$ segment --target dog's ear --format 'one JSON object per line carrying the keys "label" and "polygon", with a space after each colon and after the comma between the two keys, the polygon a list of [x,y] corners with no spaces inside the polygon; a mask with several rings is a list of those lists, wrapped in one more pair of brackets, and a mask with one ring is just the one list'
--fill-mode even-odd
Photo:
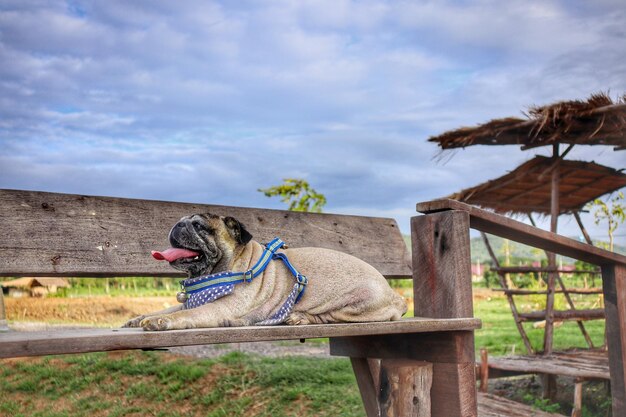
{"label": "dog's ear", "polygon": [[224,222],[231,236],[240,244],[246,245],[253,237],[246,229],[244,225],[233,217],[225,217]]}

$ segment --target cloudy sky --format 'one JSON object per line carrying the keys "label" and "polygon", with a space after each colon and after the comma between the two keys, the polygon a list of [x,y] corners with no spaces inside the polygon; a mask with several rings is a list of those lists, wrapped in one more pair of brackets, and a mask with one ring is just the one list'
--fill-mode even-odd
{"label": "cloudy sky", "polygon": [[[396,217],[405,233],[416,202],[437,198],[506,173],[535,154],[548,154],[548,150],[521,151],[514,147],[474,147],[437,157],[439,149],[426,138],[453,128],[481,123],[495,117],[518,116],[530,105],[569,99],[582,99],[597,91],[609,91],[614,98],[626,91],[626,6],[622,0],[582,1],[307,1],[88,1],[0,0],[0,187],[191,202],[282,208],[280,201],[266,198],[256,189],[278,184],[286,177],[304,178],[328,198],[327,212]],[[586,159],[617,168],[625,168],[626,155],[607,148],[577,147],[569,159]],[[573,221],[564,220],[561,232],[577,235]],[[595,238],[603,237],[603,231],[587,221]]]}

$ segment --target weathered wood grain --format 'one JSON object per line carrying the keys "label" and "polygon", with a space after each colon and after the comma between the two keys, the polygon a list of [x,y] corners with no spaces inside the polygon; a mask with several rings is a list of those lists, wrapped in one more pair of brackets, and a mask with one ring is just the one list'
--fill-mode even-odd
{"label": "weathered wood grain", "polygon": [[319,246],[342,251],[358,257],[371,264],[387,277],[409,277],[411,273],[411,260],[395,220],[343,215],[304,213],[273,210],[89,196],[0,189],[0,276],[175,276],[176,272],[164,262],[152,261],[150,250],[168,247],[167,235],[171,227],[184,215],[207,212],[232,216],[243,222],[258,241],[265,242],[279,235],[291,247]]}
{"label": "weathered wood grain", "polygon": [[194,329],[159,332],[146,332],[140,329],[111,329],[69,330],[26,332],[11,332],[0,335],[0,358],[57,354],[167,347],[195,345],[280,340],[294,340],[311,338],[395,334],[406,334],[426,332],[442,332],[475,329],[481,325],[479,319],[461,319],[445,320],[412,318],[391,322],[354,323],[296,326],[270,326]]}
{"label": "weathered wood grain", "polygon": [[540,373],[565,376],[576,378],[595,379],[603,379],[608,380],[610,377],[608,355],[606,351],[600,350],[580,350],[582,351],[564,352],[555,352],[550,355],[533,355],[490,357],[488,362],[490,371],[490,375],[497,374],[492,370],[509,371],[518,372],[519,374]]}
{"label": "weathered wood grain", "polygon": [[411,221],[413,256],[414,298],[415,316],[424,317],[448,318],[457,317],[473,317],[469,236],[469,217],[466,212],[456,211],[454,212],[437,213],[426,216],[413,217]]}
{"label": "weathered wood grain", "polygon": [[[605,318],[605,309],[586,309],[584,310],[554,310],[552,316],[554,320],[565,321],[570,321],[595,320]],[[540,321],[546,319],[546,311],[543,310],[524,313],[519,313],[519,317],[520,321]]]}
{"label": "weathered wood grain", "polygon": [[501,397],[490,394],[482,393],[478,393],[478,415],[481,417],[566,417],[560,414],[547,413],[527,405],[523,404]]}
{"label": "weathered wood grain", "polygon": [[[492,291],[503,292],[507,294],[516,295],[534,295],[547,294],[547,290],[533,290],[517,289],[495,288],[491,288]],[[567,292],[571,294],[582,294],[587,295],[598,294],[602,294],[603,292],[601,288],[568,288]],[[554,293],[564,293],[565,291],[561,289],[557,289]]]}
{"label": "weathered wood grain", "polygon": [[521,243],[587,262],[597,265],[616,264],[626,265],[626,256],[605,250],[553,233],[536,228],[523,223],[458,201],[447,199],[441,199],[428,202],[418,203],[416,207],[418,212],[425,213],[433,213],[441,211],[454,210],[469,212],[471,227],[484,232],[489,233]]}
{"label": "weathered wood grain", "polygon": [[606,317],[606,330],[611,378],[611,388],[613,416],[626,416],[626,265],[602,266],[602,276]]}
{"label": "weathered wood grain", "polygon": [[370,366],[370,360],[363,358],[350,358],[352,366],[354,372],[366,413],[367,417],[380,417],[380,410],[377,398],[377,391]]}
{"label": "weathered wood grain", "polygon": [[431,417],[431,403],[430,394],[432,383],[432,364],[425,362],[394,359],[381,360],[378,396],[381,416],[390,417],[403,417],[407,416],[422,417]]}
{"label": "weathered wood grain", "polygon": [[[412,217],[411,222],[415,315],[420,317],[449,318],[472,317],[473,313],[469,236],[469,213],[462,211],[448,211],[417,217]],[[458,333],[457,347],[452,355],[457,357],[451,361],[442,361],[423,359],[433,363],[433,384],[431,393],[432,415],[438,417],[460,416],[468,417],[477,416],[474,347],[474,336],[472,331]]]}
{"label": "weathered wood grain", "polygon": [[473,346],[467,346],[467,337],[472,333],[465,331],[451,331],[449,332],[402,334],[396,334],[369,336],[355,336],[332,338],[330,342],[330,354],[337,356],[347,356],[355,358],[372,358],[389,359],[398,358],[445,363],[466,363],[474,361],[474,351]]}

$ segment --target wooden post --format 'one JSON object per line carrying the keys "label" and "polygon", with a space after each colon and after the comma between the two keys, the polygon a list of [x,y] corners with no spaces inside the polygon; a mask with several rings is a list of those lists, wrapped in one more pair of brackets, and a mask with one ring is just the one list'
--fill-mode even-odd
{"label": "wooden post", "polygon": [[602,266],[602,275],[606,320],[606,331],[611,383],[612,408],[613,416],[626,416],[626,265],[608,265]]}
{"label": "wooden post", "polygon": [[[415,317],[450,318],[473,317],[473,311],[469,235],[469,213],[461,211],[446,211],[411,218],[411,228],[413,256],[414,307]],[[474,336],[472,331],[458,334],[459,349],[454,358],[443,363],[433,362],[433,384],[431,393],[432,415],[436,417],[463,416],[463,417],[477,416],[475,368],[474,353]],[[470,360],[463,358],[461,352],[469,353]]]}
{"label": "wooden post", "polygon": [[372,368],[367,358],[363,358],[351,357],[351,362],[356,378],[359,389],[366,413],[367,417],[380,417],[380,412],[377,400],[377,391],[375,381],[374,383]]}
{"label": "wooden post", "polygon": [[[551,271],[548,275],[548,283],[546,305],[546,321],[544,337],[544,354],[548,354],[552,353],[553,343],[553,331],[554,295],[556,280],[556,273]],[[551,224],[550,231],[557,234],[558,217],[560,212],[559,205],[559,176],[560,172],[558,154],[558,144],[554,144],[553,155],[555,165],[552,171],[551,200]],[[548,268],[556,270],[556,257],[554,253],[548,252]]]}
{"label": "wooden post", "polygon": [[574,216],[577,223],[582,232],[585,239],[588,244],[593,245],[592,239],[590,237],[588,233],[581,220],[579,212],[573,212]]}
{"label": "wooden post", "polygon": [[582,380],[576,379],[574,389],[574,401],[573,408],[571,413],[571,417],[582,417]]}
{"label": "wooden post", "polygon": [[[557,272],[549,272],[548,274],[545,316],[546,323],[544,333],[544,355],[551,354],[553,349],[554,311],[554,304],[556,280]],[[558,155],[559,151],[559,144],[553,144],[553,152],[554,166],[552,171],[551,186],[551,232],[557,233],[558,217],[560,213],[559,202],[559,195],[560,187],[559,182],[560,169],[559,164],[560,160]],[[556,378],[551,375],[544,375],[542,379],[543,381],[543,397],[553,399],[556,394]],[[556,257],[555,253],[547,252],[548,262],[548,267],[556,271]]]}
{"label": "wooden post", "polygon": [[2,290],[2,287],[0,287],[0,332],[10,331],[9,330],[6,318],[6,314],[4,302],[4,298]]}
{"label": "wooden post", "polygon": [[380,406],[380,415],[386,417],[402,417],[406,416],[425,417],[431,417],[431,408],[432,364],[425,362],[391,359],[381,360],[378,395],[378,399]]}
{"label": "wooden post", "polygon": [[480,386],[479,390],[484,393],[488,392],[489,365],[488,360],[488,350],[485,348],[481,348],[480,351],[481,360],[480,369]]}

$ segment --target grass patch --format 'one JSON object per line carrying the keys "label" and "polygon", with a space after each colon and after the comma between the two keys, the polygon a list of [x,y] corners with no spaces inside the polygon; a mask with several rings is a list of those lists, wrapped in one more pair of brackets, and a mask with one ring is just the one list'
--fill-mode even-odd
{"label": "grass patch", "polygon": [[263,358],[234,352],[215,360],[196,360],[188,358],[177,358],[162,352],[125,352],[121,353],[102,353],[19,360],[0,361],[2,380],[0,384],[0,414],[16,416],[81,416],[87,414],[94,416],[126,416],[130,415],[181,416],[363,416],[364,412],[349,361],[345,359]]}
{"label": "grass patch", "polygon": [[[501,296],[496,297],[489,297],[474,303],[474,315],[482,320],[483,327],[475,332],[476,348],[486,347],[491,355],[502,355],[515,353],[520,354],[526,354],[525,348],[514,321],[506,299]],[[554,330],[554,350],[577,347],[586,348],[587,344],[576,322],[565,322]],[[595,346],[601,346],[604,342],[604,320],[585,321],[585,326]],[[542,350],[544,333],[543,329],[536,329],[532,327],[532,323],[524,323],[523,325],[534,348],[538,350]]]}

